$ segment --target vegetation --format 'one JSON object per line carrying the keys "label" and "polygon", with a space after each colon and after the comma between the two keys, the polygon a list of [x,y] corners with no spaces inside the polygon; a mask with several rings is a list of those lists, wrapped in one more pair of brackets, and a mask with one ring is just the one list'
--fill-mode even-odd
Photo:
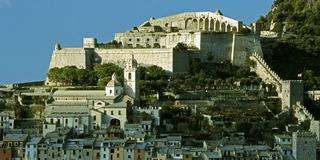
{"label": "vegetation", "polygon": [[233,86],[236,81],[240,81],[241,85],[258,85],[261,83],[261,79],[257,77],[255,73],[251,72],[248,66],[241,66],[243,67],[234,66],[229,62],[222,62],[218,63],[214,62],[202,62],[198,59],[190,61],[190,69],[189,74],[174,74],[170,80],[169,87],[173,92],[177,92],[189,90],[193,90],[200,89],[200,90],[211,89],[217,86],[221,86],[225,85],[229,86]]}
{"label": "vegetation", "polygon": [[74,66],[69,66],[62,68],[51,68],[48,74],[49,79],[53,82],[65,85],[80,86],[105,86],[109,80],[110,80],[113,73],[116,73],[118,77],[120,82],[123,82],[123,69],[115,64],[107,63],[108,64],[97,65],[92,68],[86,69],[79,69]]}
{"label": "vegetation", "polygon": [[[264,17],[262,16],[258,21],[262,26],[262,30],[269,30],[271,25],[273,26],[273,31],[277,32],[281,37],[274,39],[263,39],[262,42],[264,52],[266,60],[277,73],[284,79],[296,79],[298,74],[302,74],[303,78],[308,81],[306,84],[308,89],[320,89],[320,86],[318,82],[320,78],[320,35],[320,1],[290,0],[292,1],[276,0],[273,6],[273,10]],[[310,76],[310,72],[313,71],[311,78]]]}

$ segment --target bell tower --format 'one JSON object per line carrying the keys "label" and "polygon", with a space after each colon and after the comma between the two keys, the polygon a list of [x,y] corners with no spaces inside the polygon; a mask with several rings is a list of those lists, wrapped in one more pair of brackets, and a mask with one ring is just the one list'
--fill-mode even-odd
{"label": "bell tower", "polygon": [[132,98],[136,100],[137,99],[139,98],[138,80],[137,62],[134,58],[134,55],[132,55],[127,61],[124,68],[124,83],[125,93]]}

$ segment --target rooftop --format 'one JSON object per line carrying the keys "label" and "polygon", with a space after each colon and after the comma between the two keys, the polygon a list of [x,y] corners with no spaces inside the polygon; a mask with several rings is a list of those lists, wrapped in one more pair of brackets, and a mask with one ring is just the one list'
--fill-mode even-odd
{"label": "rooftop", "polygon": [[13,116],[14,117],[15,116],[15,112],[13,111],[4,111],[0,112],[0,114],[1,117],[9,116]]}
{"label": "rooftop", "polygon": [[56,117],[67,116],[89,116],[90,112],[90,109],[86,106],[47,106],[45,110],[46,116],[48,117],[52,117],[58,116]]}
{"label": "rooftop", "polygon": [[26,140],[28,136],[28,134],[6,134],[3,139],[3,141],[12,141],[21,142]]}
{"label": "rooftop", "polygon": [[104,90],[59,90],[55,92],[54,91],[53,97],[81,97],[91,99],[114,99],[117,97],[115,96],[106,96]]}

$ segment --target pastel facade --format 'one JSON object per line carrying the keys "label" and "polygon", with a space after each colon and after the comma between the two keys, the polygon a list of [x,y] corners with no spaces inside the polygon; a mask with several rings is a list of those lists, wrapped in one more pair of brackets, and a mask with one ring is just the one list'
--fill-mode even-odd
{"label": "pastel facade", "polygon": [[0,113],[0,129],[13,129],[14,127],[15,116],[15,112],[13,111],[4,111]]}

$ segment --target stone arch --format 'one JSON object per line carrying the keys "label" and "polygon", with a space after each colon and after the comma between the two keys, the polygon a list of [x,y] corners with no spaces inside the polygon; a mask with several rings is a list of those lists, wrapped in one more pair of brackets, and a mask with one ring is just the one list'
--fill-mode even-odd
{"label": "stone arch", "polygon": [[237,27],[232,27],[232,32],[237,32],[238,31]]}
{"label": "stone arch", "polygon": [[199,21],[199,30],[204,30],[204,19],[201,18]]}
{"label": "stone arch", "polygon": [[210,25],[209,30],[212,31],[214,31],[214,27],[215,23],[214,24],[214,19],[210,19],[210,23],[209,21]]}
{"label": "stone arch", "polygon": [[215,27],[214,27],[216,32],[220,32],[220,23],[217,19],[215,22]]}
{"label": "stone arch", "polygon": [[207,17],[204,21],[204,30],[207,31],[209,30],[209,19]]}
{"label": "stone arch", "polygon": [[231,28],[230,24],[227,24],[226,31],[227,32],[231,32],[232,31]]}
{"label": "stone arch", "polygon": [[199,20],[190,18],[186,20],[185,24],[185,28],[188,30],[196,30],[198,26],[198,21]]}
{"label": "stone arch", "polygon": [[226,32],[226,26],[225,22],[222,22],[220,28],[221,33],[222,32]]}
{"label": "stone arch", "polygon": [[119,119],[114,119],[116,118],[112,119],[111,118],[109,125],[111,127],[120,127],[121,123]]}

